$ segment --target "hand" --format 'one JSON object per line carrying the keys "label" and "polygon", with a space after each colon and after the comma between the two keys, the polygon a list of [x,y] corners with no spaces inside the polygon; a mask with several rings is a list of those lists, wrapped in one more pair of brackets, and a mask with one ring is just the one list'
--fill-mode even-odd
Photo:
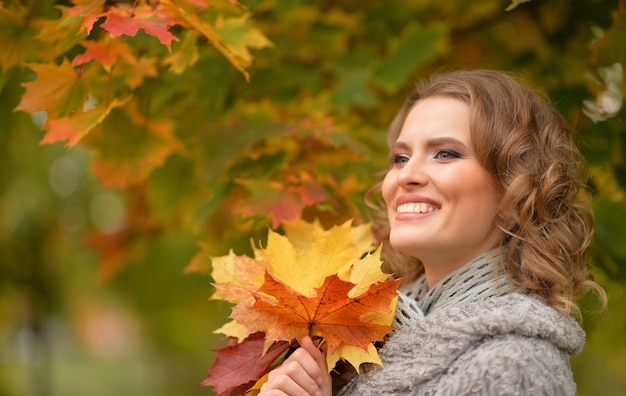
{"label": "hand", "polygon": [[303,339],[300,347],[279,367],[270,372],[268,380],[261,388],[259,396],[291,395],[296,396],[304,395],[317,396],[331,396],[331,379],[327,369],[326,360],[322,353],[314,344],[310,337],[307,336]]}

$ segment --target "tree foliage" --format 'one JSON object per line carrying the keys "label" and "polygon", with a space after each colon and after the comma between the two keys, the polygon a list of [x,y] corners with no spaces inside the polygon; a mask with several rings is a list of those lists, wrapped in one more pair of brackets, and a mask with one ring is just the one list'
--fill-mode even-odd
{"label": "tree foliage", "polygon": [[[445,68],[484,67],[515,71],[550,97],[571,124],[588,164],[588,186],[598,222],[592,260],[609,279],[626,280],[626,173],[624,120],[626,16],[623,0],[446,1],[174,0],[145,1],[65,0],[3,0],[0,4],[0,144],[4,152],[0,169],[1,265],[10,282],[0,283],[0,294],[32,288],[48,310],[64,302],[50,281],[69,258],[62,246],[99,252],[99,278],[124,283],[136,267],[151,272],[181,270],[191,262],[200,267],[212,256],[223,255],[230,250],[251,254],[249,239],[263,240],[267,226],[277,229],[295,219],[318,219],[328,227],[354,217],[357,223],[368,219],[362,197],[386,165],[385,130],[415,79]],[[89,177],[80,173],[85,166],[98,183],[77,182]],[[30,187],[29,180],[45,180],[51,187]],[[166,257],[174,263],[160,265]]]}
{"label": "tree foliage", "polygon": [[[360,197],[374,179],[373,172],[384,168],[383,130],[414,78],[441,67],[494,67],[523,72],[554,97],[580,133],[591,163],[594,189],[604,198],[599,201],[599,242],[613,260],[606,268],[621,267],[626,257],[611,235],[615,225],[601,215],[616,201],[607,183],[622,191],[619,174],[622,164],[606,168],[606,155],[617,157],[623,142],[621,134],[608,132],[619,128],[623,85],[619,65],[623,64],[624,11],[606,6],[597,11],[593,0],[573,6],[558,1],[527,4],[511,2],[508,14],[498,0],[469,5],[399,4],[325,4],[253,2],[248,6],[232,0],[133,2],[77,1],[66,5],[44,0],[25,3],[5,1],[1,7],[3,42],[12,43],[3,53],[0,64],[5,75],[28,69],[33,73],[19,82],[25,90],[14,111],[45,112],[43,143],[64,142],[69,148],[80,142],[92,150],[92,170],[103,185],[120,189],[132,199],[145,202],[144,214],[160,228],[194,224],[200,240],[208,232],[231,244],[270,221],[273,227],[300,217],[322,217],[333,223],[364,214]],[[128,221],[123,232],[136,236],[145,231]],[[586,110],[603,118],[596,125],[581,114]],[[603,154],[597,142],[618,152]],[[569,13],[567,25],[558,13]]]}

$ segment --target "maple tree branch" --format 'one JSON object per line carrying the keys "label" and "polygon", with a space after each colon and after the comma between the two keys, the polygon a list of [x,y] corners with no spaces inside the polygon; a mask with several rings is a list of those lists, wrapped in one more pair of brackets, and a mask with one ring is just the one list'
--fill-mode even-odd
{"label": "maple tree branch", "polygon": [[107,86],[105,98],[105,106],[108,107],[110,103],[111,99],[112,82],[113,78],[113,71],[115,67],[115,64],[113,64],[110,69],[108,76],[107,82]]}
{"label": "maple tree branch", "polygon": [[131,15],[134,15],[134,11],[138,5],[138,2],[141,0],[134,0],[132,5],[131,6]]}

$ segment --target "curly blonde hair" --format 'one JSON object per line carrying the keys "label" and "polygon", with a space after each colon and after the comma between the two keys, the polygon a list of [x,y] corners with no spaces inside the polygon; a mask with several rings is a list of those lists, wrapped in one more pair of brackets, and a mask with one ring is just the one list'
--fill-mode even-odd
{"label": "curly blonde hair", "polygon": [[[506,73],[488,70],[463,70],[435,75],[419,84],[390,126],[388,140],[390,147],[397,139],[406,116],[418,100],[434,96],[444,96],[459,99],[470,106],[470,128],[473,148],[481,164],[493,177],[501,198],[501,204],[496,220],[497,225],[507,236],[500,242],[507,247],[507,257],[503,265],[511,280],[529,291],[544,298],[547,304],[565,313],[580,315],[577,299],[587,291],[595,291],[604,306],[606,301],[605,292],[592,278],[585,256],[594,232],[594,219],[589,205],[581,199],[582,184],[579,179],[582,169],[581,158],[564,119],[548,102]],[[384,206],[377,205],[378,221],[374,221],[376,233],[384,245],[383,254],[392,271],[403,278],[413,279],[424,271],[416,258],[406,256],[392,249],[387,242],[389,233]],[[380,192],[380,182],[369,193]]]}

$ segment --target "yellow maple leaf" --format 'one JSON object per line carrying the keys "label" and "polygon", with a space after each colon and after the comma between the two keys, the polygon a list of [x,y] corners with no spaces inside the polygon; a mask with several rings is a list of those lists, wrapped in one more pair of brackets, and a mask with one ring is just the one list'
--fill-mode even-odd
{"label": "yellow maple leaf", "polygon": [[265,262],[261,260],[243,255],[238,256],[231,250],[228,256],[216,257],[212,258],[212,270],[211,274],[215,282],[216,292],[212,295],[211,299],[223,299],[235,303],[239,303],[242,299],[258,289],[263,284],[265,269]]}
{"label": "yellow maple leaf", "polygon": [[250,333],[246,327],[234,321],[230,321],[225,324],[221,327],[213,331],[213,333],[227,335],[225,336],[236,338],[240,343],[248,337]]}
{"label": "yellow maple leaf", "polygon": [[372,284],[385,281],[390,275],[382,271],[380,257],[382,246],[379,246],[376,251],[363,257],[362,259],[356,260],[350,268],[345,279],[356,285],[349,293],[349,297],[353,297],[366,291]]}
{"label": "yellow maple leaf", "polygon": [[[303,233],[297,236],[293,232],[286,237],[270,231],[266,249],[264,249],[265,258],[269,264],[268,272],[297,292],[305,296],[315,296],[315,290],[323,284],[326,277],[336,274],[343,280],[349,280],[350,267],[364,254],[363,232],[360,227],[356,238],[353,236],[351,222],[349,221],[325,231],[319,224],[313,223],[311,228],[299,226]],[[355,245],[355,238],[359,243]],[[380,267],[380,260],[376,266]]]}
{"label": "yellow maple leaf", "polygon": [[343,360],[347,361],[356,369],[357,373],[360,373],[360,365],[364,363],[373,363],[381,366],[383,365],[377,352],[375,345],[373,343],[368,345],[367,350],[351,345],[342,344],[334,353],[332,351],[328,351],[326,357],[327,367],[334,368],[338,361],[343,359]]}
{"label": "yellow maple leaf", "polygon": [[[285,234],[294,247],[302,253],[306,253],[310,247],[314,237],[314,229],[317,232],[325,232],[318,220],[312,222],[308,222],[301,219],[294,220],[296,221],[282,223],[286,233]],[[351,226],[350,232],[351,232],[353,244],[359,251],[364,252],[371,250],[374,246],[374,239],[370,224],[360,224],[362,225]],[[352,223],[347,221],[342,227]]]}

